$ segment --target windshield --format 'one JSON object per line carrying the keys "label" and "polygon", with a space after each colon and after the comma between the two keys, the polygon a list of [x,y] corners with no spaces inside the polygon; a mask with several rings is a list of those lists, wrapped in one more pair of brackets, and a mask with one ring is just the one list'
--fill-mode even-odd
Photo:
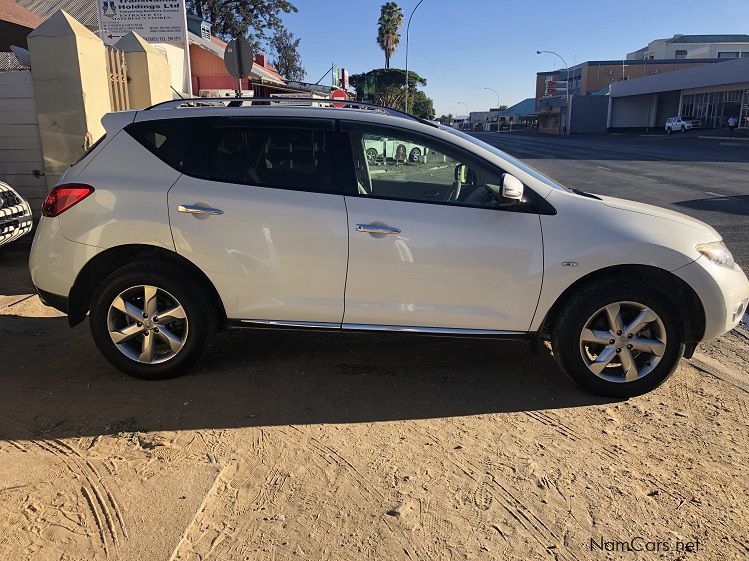
{"label": "windshield", "polygon": [[556,189],[566,191],[570,191],[570,189],[553,180],[527,164],[517,159],[503,151],[471,135],[453,128],[442,125],[440,129],[453,134],[470,142],[475,145],[480,147],[518,167],[536,179]]}

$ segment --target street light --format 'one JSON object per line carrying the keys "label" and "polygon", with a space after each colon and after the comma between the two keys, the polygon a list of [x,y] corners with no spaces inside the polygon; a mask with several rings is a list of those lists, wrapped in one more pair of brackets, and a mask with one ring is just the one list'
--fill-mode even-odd
{"label": "street light", "polygon": [[538,55],[545,53],[554,55],[558,57],[563,63],[566,69],[567,86],[566,91],[566,129],[565,134],[569,134],[570,130],[570,122],[569,91],[570,87],[569,74],[569,67],[563,57],[557,53],[553,51],[543,50],[537,50]]}
{"label": "street light", "polygon": [[500,104],[500,98],[499,93],[495,89],[487,87],[482,88],[485,90],[492,91],[497,97],[497,107],[499,110]]}
{"label": "street light", "polygon": [[425,0],[419,0],[419,1],[414,8],[411,13],[408,20],[407,27],[406,42],[405,65],[405,72],[406,76],[405,81],[405,112],[408,113],[408,91],[409,85],[408,62],[409,34],[411,20],[416,10],[421,4]]}

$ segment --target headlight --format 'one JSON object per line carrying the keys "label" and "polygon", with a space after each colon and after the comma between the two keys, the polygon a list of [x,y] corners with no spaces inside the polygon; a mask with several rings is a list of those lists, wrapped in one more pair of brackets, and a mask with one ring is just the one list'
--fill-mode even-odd
{"label": "headlight", "polygon": [[729,268],[735,268],[735,262],[731,253],[722,241],[705,243],[696,245],[696,250],[699,252],[715,264]]}

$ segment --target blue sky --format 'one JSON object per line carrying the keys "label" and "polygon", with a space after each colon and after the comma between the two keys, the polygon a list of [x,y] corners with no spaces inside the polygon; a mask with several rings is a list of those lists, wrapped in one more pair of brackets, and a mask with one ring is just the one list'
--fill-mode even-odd
{"label": "blue sky", "polygon": [[[425,0],[412,18],[408,65],[428,80],[427,93],[434,101],[437,114],[454,112],[465,113],[465,102],[473,112],[495,106],[497,95],[482,88],[489,87],[499,91],[501,103],[510,105],[534,94],[535,72],[561,67],[556,57],[535,54],[537,49],[558,51],[571,64],[587,60],[620,59],[654,39],[669,37],[675,34],[749,33],[749,0],[723,0],[716,2],[704,0]],[[376,43],[377,21],[382,0],[294,0],[299,12],[284,17],[287,27],[301,39],[301,53],[308,81],[316,82],[333,61],[353,74],[384,66],[384,55]],[[403,68],[405,64],[405,21],[400,46],[391,61],[391,66]],[[400,0],[406,19],[418,0]]]}

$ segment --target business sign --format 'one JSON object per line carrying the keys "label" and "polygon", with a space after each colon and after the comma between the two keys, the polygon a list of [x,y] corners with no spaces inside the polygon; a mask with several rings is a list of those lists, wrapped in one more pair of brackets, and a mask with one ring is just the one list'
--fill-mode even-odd
{"label": "business sign", "polygon": [[545,90],[544,97],[552,97],[567,94],[568,82],[559,80],[552,80],[551,76],[547,76],[545,80]]}
{"label": "business sign", "polygon": [[113,44],[129,32],[134,31],[150,43],[174,43],[184,45],[186,40],[186,16],[184,0],[165,1],[161,0],[97,0],[100,32],[100,36],[105,43]]}

